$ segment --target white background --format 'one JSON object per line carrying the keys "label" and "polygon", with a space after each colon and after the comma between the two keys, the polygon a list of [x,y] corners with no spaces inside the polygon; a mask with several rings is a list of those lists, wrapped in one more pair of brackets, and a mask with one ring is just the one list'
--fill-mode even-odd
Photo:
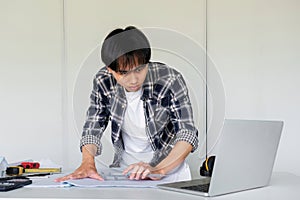
{"label": "white background", "polygon": [[[6,157],[9,162],[31,158],[37,160],[48,158],[63,165],[65,169],[73,169],[79,165],[81,157],[78,147],[84,115],[88,105],[92,79],[97,70],[97,64],[101,65],[96,51],[106,34],[114,28],[135,25],[140,28],[153,27],[167,28],[182,33],[203,47],[207,44],[209,56],[221,74],[226,94],[225,118],[263,119],[285,120],[285,124],[275,164],[274,171],[290,171],[300,176],[300,161],[297,156],[299,141],[298,131],[300,127],[298,117],[300,111],[299,78],[300,26],[299,1],[295,0],[246,0],[242,1],[234,0],[209,0],[207,4],[207,24],[205,13],[205,1],[149,1],[55,0],[0,0],[0,126],[0,154]],[[197,123],[202,133],[204,129],[204,109],[203,86],[194,83],[198,82],[188,72],[183,73],[191,84],[190,88],[198,91],[201,98],[197,101],[198,96],[191,92],[193,103],[197,102]],[[179,68],[184,65],[183,61],[163,52],[155,51],[153,59],[165,62]],[[195,177],[202,160],[198,155],[204,153],[201,147],[189,160]],[[111,160],[110,137],[107,133],[102,141],[107,145],[102,159],[104,164],[109,164]],[[253,163],[256,168],[264,163]],[[212,78],[208,73],[208,80],[213,82]]]}

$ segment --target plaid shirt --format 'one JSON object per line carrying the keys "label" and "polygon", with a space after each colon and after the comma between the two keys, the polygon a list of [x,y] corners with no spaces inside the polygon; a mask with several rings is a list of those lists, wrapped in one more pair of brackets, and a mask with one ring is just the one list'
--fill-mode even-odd
{"label": "plaid shirt", "polygon": [[[175,70],[161,63],[155,62],[150,62],[148,66],[148,71],[142,87],[142,98],[145,116],[146,128],[146,133],[154,153],[154,155],[150,163],[151,166],[155,166],[167,156],[177,141],[186,141],[193,146],[192,152],[198,147],[198,132],[194,125],[191,103],[189,99],[188,92],[185,82],[181,74]],[[87,118],[84,125],[80,146],[81,147],[87,144],[94,144],[98,147],[96,155],[101,155],[102,147],[100,140],[110,120],[111,122],[111,137],[115,152],[114,159],[111,167],[119,167],[124,148],[122,136],[122,124],[124,120],[124,115],[127,106],[127,102],[123,87],[120,86],[104,66],[96,75],[93,82],[93,89],[90,97],[91,101],[87,114]]]}

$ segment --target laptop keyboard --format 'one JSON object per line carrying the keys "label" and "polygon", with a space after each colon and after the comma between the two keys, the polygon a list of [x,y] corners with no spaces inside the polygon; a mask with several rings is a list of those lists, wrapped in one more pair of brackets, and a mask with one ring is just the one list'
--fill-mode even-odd
{"label": "laptop keyboard", "polygon": [[181,187],[181,189],[191,190],[193,191],[208,192],[209,186],[209,184],[200,184],[202,185],[197,185],[191,186]]}

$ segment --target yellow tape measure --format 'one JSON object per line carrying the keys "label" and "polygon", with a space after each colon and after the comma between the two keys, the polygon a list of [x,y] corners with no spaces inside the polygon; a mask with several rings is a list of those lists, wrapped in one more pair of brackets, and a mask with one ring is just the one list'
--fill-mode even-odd
{"label": "yellow tape measure", "polygon": [[61,168],[40,168],[36,169],[25,169],[25,173],[59,173],[61,172]]}
{"label": "yellow tape measure", "polygon": [[45,168],[29,169],[24,169],[23,167],[19,166],[11,166],[13,167],[8,167],[6,170],[6,174],[9,175],[20,175],[24,173],[60,173],[62,171],[61,168]]}

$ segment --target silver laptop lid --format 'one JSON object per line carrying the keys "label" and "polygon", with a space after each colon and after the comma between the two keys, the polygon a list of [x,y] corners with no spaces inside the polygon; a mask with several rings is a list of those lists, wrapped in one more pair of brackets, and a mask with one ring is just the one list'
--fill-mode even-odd
{"label": "silver laptop lid", "polygon": [[[212,176],[210,179],[199,179],[158,185],[159,188],[180,192],[206,196],[213,196],[226,194],[246,190],[265,186],[269,183],[271,176],[283,125],[283,121],[270,121],[248,120],[225,120],[224,126],[222,130],[222,134],[218,146],[216,153],[216,159],[214,165]],[[198,190],[190,189],[194,186],[200,185],[209,182],[210,183],[208,192],[201,192]],[[184,189],[189,186],[193,186],[188,189]]]}
{"label": "silver laptop lid", "polygon": [[209,190],[209,196],[213,196],[223,194],[250,189],[266,186],[270,180],[283,125],[283,121],[270,121],[248,120],[225,120],[221,138],[219,142],[219,147],[215,162]]}

